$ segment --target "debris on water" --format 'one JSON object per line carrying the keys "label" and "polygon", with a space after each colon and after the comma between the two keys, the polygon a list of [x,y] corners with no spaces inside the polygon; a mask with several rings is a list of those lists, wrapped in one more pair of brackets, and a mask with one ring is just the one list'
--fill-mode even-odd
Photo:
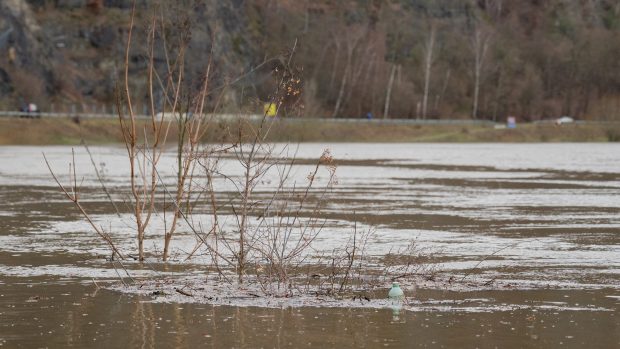
{"label": "debris on water", "polygon": [[363,295],[354,295],[352,299],[354,302],[357,299],[361,301],[365,300],[369,302],[370,302],[370,298],[366,295],[362,294]]}
{"label": "debris on water", "polygon": [[166,293],[164,291],[160,290],[156,290],[151,293],[151,295],[156,296],[166,296]]}
{"label": "debris on water", "polygon": [[394,282],[388,294],[388,298],[394,302],[402,302],[402,301],[404,297],[404,293],[397,282]]}
{"label": "debris on water", "polygon": [[193,297],[193,295],[192,294],[185,291],[181,289],[175,288],[173,289],[178,293],[188,297]]}

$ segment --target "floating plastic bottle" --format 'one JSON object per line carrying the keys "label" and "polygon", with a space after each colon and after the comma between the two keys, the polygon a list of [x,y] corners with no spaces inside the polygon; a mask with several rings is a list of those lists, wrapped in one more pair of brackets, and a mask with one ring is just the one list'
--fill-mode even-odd
{"label": "floating plastic bottle", "polygon": [[400,287],[398,283],[394,282],[388,294],[388,298],[394,302],[395,301],[401,302],[402,301],[404,297],[404,293]]}

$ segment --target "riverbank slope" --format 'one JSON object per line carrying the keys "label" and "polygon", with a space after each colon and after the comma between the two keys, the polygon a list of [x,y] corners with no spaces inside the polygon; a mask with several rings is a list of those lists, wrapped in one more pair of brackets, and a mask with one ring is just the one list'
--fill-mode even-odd
{"label": "riverbank slope", "polygon": [[[307,119],[278,120],[274,123],[267,140],[278,142],[599,142],[620,141],[620,123],[611,124],[599,123],[557,125],[553,124],[521,124],[515,129],[495,129],[493,125],[477,125],[435,124],[431,125],[382,123],[383,122],[340,122],[329,120]],[[93,144],[105,144],[122,142],[118,121],[113,119],[89,119],[76,122],[70,119],[31,119],[5,118],[0,120],[0,145],[66,145],[79,144],[82,139]],[[249,132],[249,123],[235,121],[217,121],[211,123],[203,140],[211,142],[223,142],[234,141],[238,134],[239,125]],[[174,141],[177,127],[171,123],[168,141]],[[142,121],[141,125],[147,124]]]}

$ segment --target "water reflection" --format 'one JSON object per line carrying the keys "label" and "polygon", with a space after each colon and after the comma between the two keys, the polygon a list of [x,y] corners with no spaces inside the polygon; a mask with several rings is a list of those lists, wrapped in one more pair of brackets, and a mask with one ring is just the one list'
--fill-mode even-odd
{"label": "water reflection", "polygon": [[[247,307],[212,306],[197,304],[167,304],[151,303],[150,297],[128,296],[105,290],[94,291],[94,285],[42,283],[40,279],[24,280],[14,279],[2,287],[0,301],[0,344],[7,348],[34,347],[67,348],[194,348],[198,347],[217,348],[320,348],[331,347],[352,348],[444,346],[449,347],[470,347],[481,346],[546,348],[551,347],[583,347],[612,348],[620,345],[620,322],[617,316],[618,299],[606,297],[606,291],[513,291],[465,294],[459,296],[483,299],[492,295],[497,303],[548,304],[558,299],[564,299],[568,308],[577,305],[597,304],[616,311],[578,311],[538,308],[526,308],[507,311],[480,312],[458,311],[405,311],[396,307],[381,309],[280,308],[274,309]],[[422,302],[459,297],[450,293],[424,291],[417,299]],[[41,297],[37,302],[25,302],[37,295]]]}
{"label": "water reflection", "polygon": [[146,303],[142,296],[136,296],[133,306],[133,310],[130,316],[130,323],[134,328],[134,336],[130,339],[131,347],[138,348],[154,348],[155,344],[155,333],[156,327],[159,327],[157,321],[154,317],[152,309],[152,304]]}
{"label": "water reflection", "polygon": [[401,317],[402,305],[400,304],[394,304],[390,306],[390,308],[392,311],[392,318],[391,323],[394,323],[401,322]]}

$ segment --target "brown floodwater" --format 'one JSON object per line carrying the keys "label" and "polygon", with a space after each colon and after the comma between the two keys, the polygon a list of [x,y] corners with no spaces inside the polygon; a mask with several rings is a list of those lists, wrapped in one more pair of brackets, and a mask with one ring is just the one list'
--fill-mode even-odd
{"label": "brown floodwater", "polygon": [[[118,292],[105,287],[120,284],[106,248],[53,184],[40,154],[44,151],[63,179],[72,153],[70,147],[0,147],[0,347],[13,348],[156,348],[213,348],[381,347],[512,348],[620,348],[620,144],[337,144],[330,147],[338,163],[339,183],[324,212],[328,233],[318,238],[316,249],[326,251],[341,242],[356,220],[358,229],[373,228],[368,254],[378,258],[414,239],[420,248],[429,252],[428,262],[442,279],[464,280],[460,287],[406,289],[411,304],[400,311],[378,307],[258,306],[232,302],[228,305],[165,302],[155,297]],[[121,194],[127,186],[122,147],[92,148],[95,160],[122,212],[118,215],[101,190],[87,156],[77,148],[76,159],[82,180],[85,205],[96,222],[108,228],[123,251],[135,251],[131,222]],[[127,266],[133,276],[143,278],[197,274],[204,268],[199,259],[184,262],[184,256],[196,243],[191,233],[181,230],[173,245],[173,260],[168,267],[151,258],[148,269],[131,262]],[[325,145],[303,144],[295,151],[300,159],[295,168],[303,179]],[[152,231],[145,245],[150,252],[160,250],[161,238]],[[162,160],[172,178],[175,158],[171,155]],[[269,196],[271,184],[266,182],[259,195]],[[223,193],[232,189],[223,181],[219,188]]]}
{"label": "brown floodwater", "polygon": [[[0,299],[0,344],[8,348],[152,348],[156,347],[175,348],[288,348],[309,347],[318,348],[333,347],[356,348],[397,347],[457,347],[540,348],[560,347],[573,348],[613,348],[618,346],[620,336],[618,315],[611,311],[551,309],[520,309],[474,312],[458,310],[433,310],[400,313],[397,319],[390,309],[290,308],[277,309],[253,307],[213,306],[201,304],[170,304],[152,303],[150,298],[123,294],[73,282],[63,282],[46,278],[4,278]],[[429,290],[420,294],[423,299],[461,299],[467,297],[493,297],[497,303],[514,302],[526,304],[552,302],[551,299],[562,299],[569,305],[595,304],[611,308],[617,307],[617,300],[607,299],[601,291],[503,291],[450,294]]]}

